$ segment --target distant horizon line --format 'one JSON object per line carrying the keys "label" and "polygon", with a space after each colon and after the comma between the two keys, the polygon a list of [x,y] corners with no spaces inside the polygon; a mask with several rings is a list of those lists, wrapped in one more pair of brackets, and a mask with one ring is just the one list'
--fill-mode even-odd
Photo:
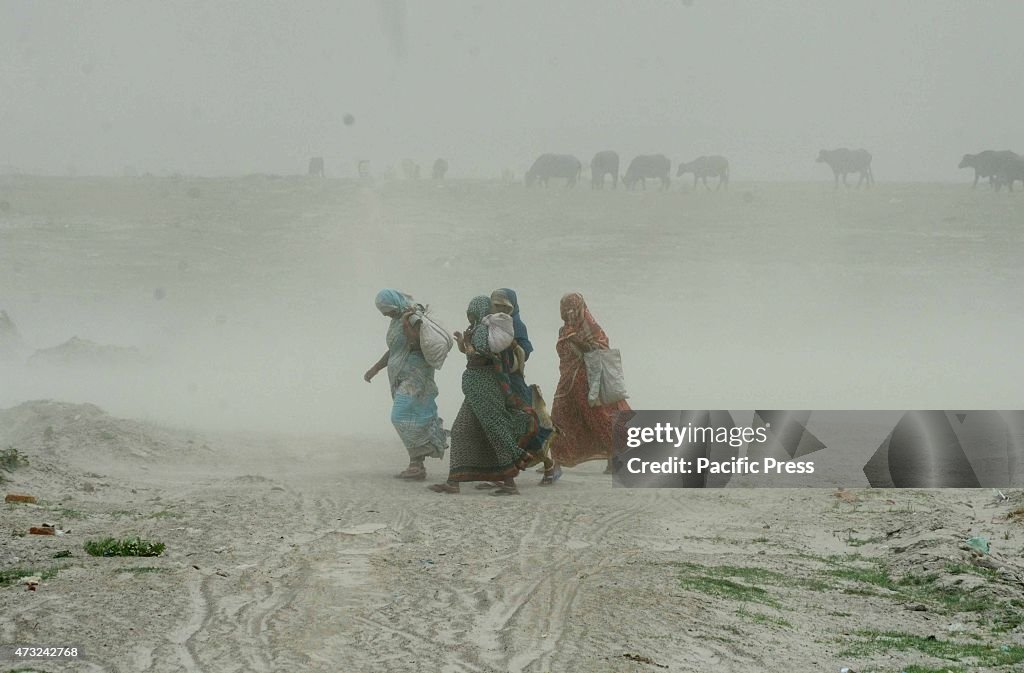
{"label": "distant horizon line", "polygon": [[[82,174],[78,175],[31,173],[0,173],[0,180],[13,178],[63,180],[105,179],[110,180],[179,180],[184,179],[207,180],[228,180],[256,178],[320,181],[359,182],[376,181],[410,183],[483,182],[502,182],[502,176],[471,176],[449,177],[439,180],[428,177],[412,179],[397,176],[375,175],[367,179],[356,176],[313,176],[302,173],[283,173],[261,172],[230,174],[201,174],[180,172],[182,173],[145,173],[130,176],[111,174]],[[811,184],[832,183],[832,179],[802,178],[754,178],[752,179],[731,180],[730,186],[739,184],[778,183]],[[882,181],[878,184],[932,184],[955,185],[971,184],[969,176],[967,180],[959,181],[948,179],[904,179]],[[689,184],[691,179],[677,178],[674,182]],[[589,186],[581,180],[576,186],[585,187]],[[520,175],[513,184],[521,184]],[[849,189],[855,189],[856,185],[850,184]],[[545,188],[537,188],[533,189],[555,189],[559,187]],[[609,184],[605,189],[613,190]]]}

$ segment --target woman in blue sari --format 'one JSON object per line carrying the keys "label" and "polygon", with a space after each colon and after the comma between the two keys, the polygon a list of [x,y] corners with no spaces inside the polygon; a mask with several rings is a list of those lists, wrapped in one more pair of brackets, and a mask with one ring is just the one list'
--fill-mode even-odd
{"label": "woman in blue sari", "polygon": [[[512,317],[514,329],[514,343],[499,355],[503,372],[508,376],[511,390],[526,406],[537,407],[543,401],[534,399],[532,387],[527,384],[524,376],[525,364],[534,349],[529,339],[527,327],[521,318],[517,294],[513,289],[503,288],[491,292],[491,311],[507,313]],[[550,485],[561,476],[561,471],[550,459],[547,445],[553,433],[553,428],[538,427],[537,432],[527,448],[544,463],[544,476],[540,485]],[[486,483],[479,486],[487,489]]]}
{"label": "woman in blue sari", "polygon": [[408,468],[395,476],[404,480],[421,481],[426,479],[425,457],[442,458],[447,447],[447,436],[437,412],[436,398],[439,392],[434,381],[434,369],[429,366],[420,350],[419,337],[421,307],[413,303],[411,296],[393,289],[379,291],[375,301],[377,309],[391,320],[386,337],[388,350],[363,376],[368,383],[382,369],[387,368],[393,402],[391,421],[407,449],[410,460]]}

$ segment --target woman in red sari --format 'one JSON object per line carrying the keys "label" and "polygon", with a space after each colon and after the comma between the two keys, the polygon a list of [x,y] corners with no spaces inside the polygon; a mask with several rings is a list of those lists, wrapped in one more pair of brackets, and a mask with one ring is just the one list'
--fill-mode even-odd
{"label": "woman in red sari", "polygon": [[564,324],[560,329],[556,348],[559,358],[560,377],[554,397],[551,413],[552,424],[558,429],[551,445],[551,453],[556,465],[571,467],[587,461],[596,460],[607,460],[606,474],[611,472],[613,444],[613,426],[617,412],[631,410],[626,400],[608,405],[590,406],[588,399],[589,386],[583,354],[589,351],[609,348],[608,337],[591,314],[582,295],[578,293],[571,293],[561,297],[560,310]]}

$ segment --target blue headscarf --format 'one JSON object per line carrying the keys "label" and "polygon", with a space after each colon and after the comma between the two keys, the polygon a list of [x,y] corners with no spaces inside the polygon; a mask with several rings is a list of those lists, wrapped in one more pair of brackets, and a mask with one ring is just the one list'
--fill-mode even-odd
{"label": "blue headscarf", "polygon": [[412,297],[395,289],[383,289],[376,295],[375,302],[376,307],[382,314],[395,309],[401,313],[412,306]]}
{"label": "blue headscarf", "polygon": [[511,316],[513,321],[515,338],[524,352],[527,359],[533,350],[533,346],[529,339],[527,328],[520,316],[520,311],[516,292],[508,288],[502,288],[492,293],[492,298],[495,295],[503,295],[512,306],[512,311]]}

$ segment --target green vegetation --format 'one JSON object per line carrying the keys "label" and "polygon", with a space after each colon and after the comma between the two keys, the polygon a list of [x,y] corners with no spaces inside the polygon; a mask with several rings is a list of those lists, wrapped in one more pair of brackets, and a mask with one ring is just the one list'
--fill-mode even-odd
{"label": "green vegetation", "polygon": [[29,465],[29,461],[13,447],[8,448],[0,451],[0,483],[4,483],[8,481],[3,472],[11,472],[21,467],[25,467]]}
{"label": "green vegetation", "polygon": [[24,577],[38,576],[43,580],[47,580],[55,577],[60,569],[59,567],[51,567],[46,569],[22,568],[16,568],[4,570],[0,570],[0,586],[7,586],[16,582]]}
{"label": "green vegetation", "polygon": [[149,566],[143,567],[128,567],[115,569],[114,573],[134,573],[138,574],[151,573],[159,573],[168,572],[168,568],[164,568]]}
{"label": "green vegetation", "polygon": [[754,623],[760,624],[780,626],[786,628],[792,628],[792,623],[785,619],[780,617],[775,617],[761,613],[751,612],[744,609],[736,610],[737,615]]}
{"label": "green vegetation", "polygon": [[138,537],[130,537],[119,540],[114,538],[107,538],[100,540],[89,540],[83,545],[86,552],[93,556],[111,557],[116,556],[159,556],[164,550],[166,546],[162,543],[143,540]]}
{"label": "green vegetation", "polygon": [[1005,666],[1024,663],[1024,646],[1012,645],[999,646],[975,643],[963,643],[896,632],[861,631],[858,635],[866,639],[856,643],[840,656],[863,656],[882,652],[914,650],[935,658],[981,666]]}

